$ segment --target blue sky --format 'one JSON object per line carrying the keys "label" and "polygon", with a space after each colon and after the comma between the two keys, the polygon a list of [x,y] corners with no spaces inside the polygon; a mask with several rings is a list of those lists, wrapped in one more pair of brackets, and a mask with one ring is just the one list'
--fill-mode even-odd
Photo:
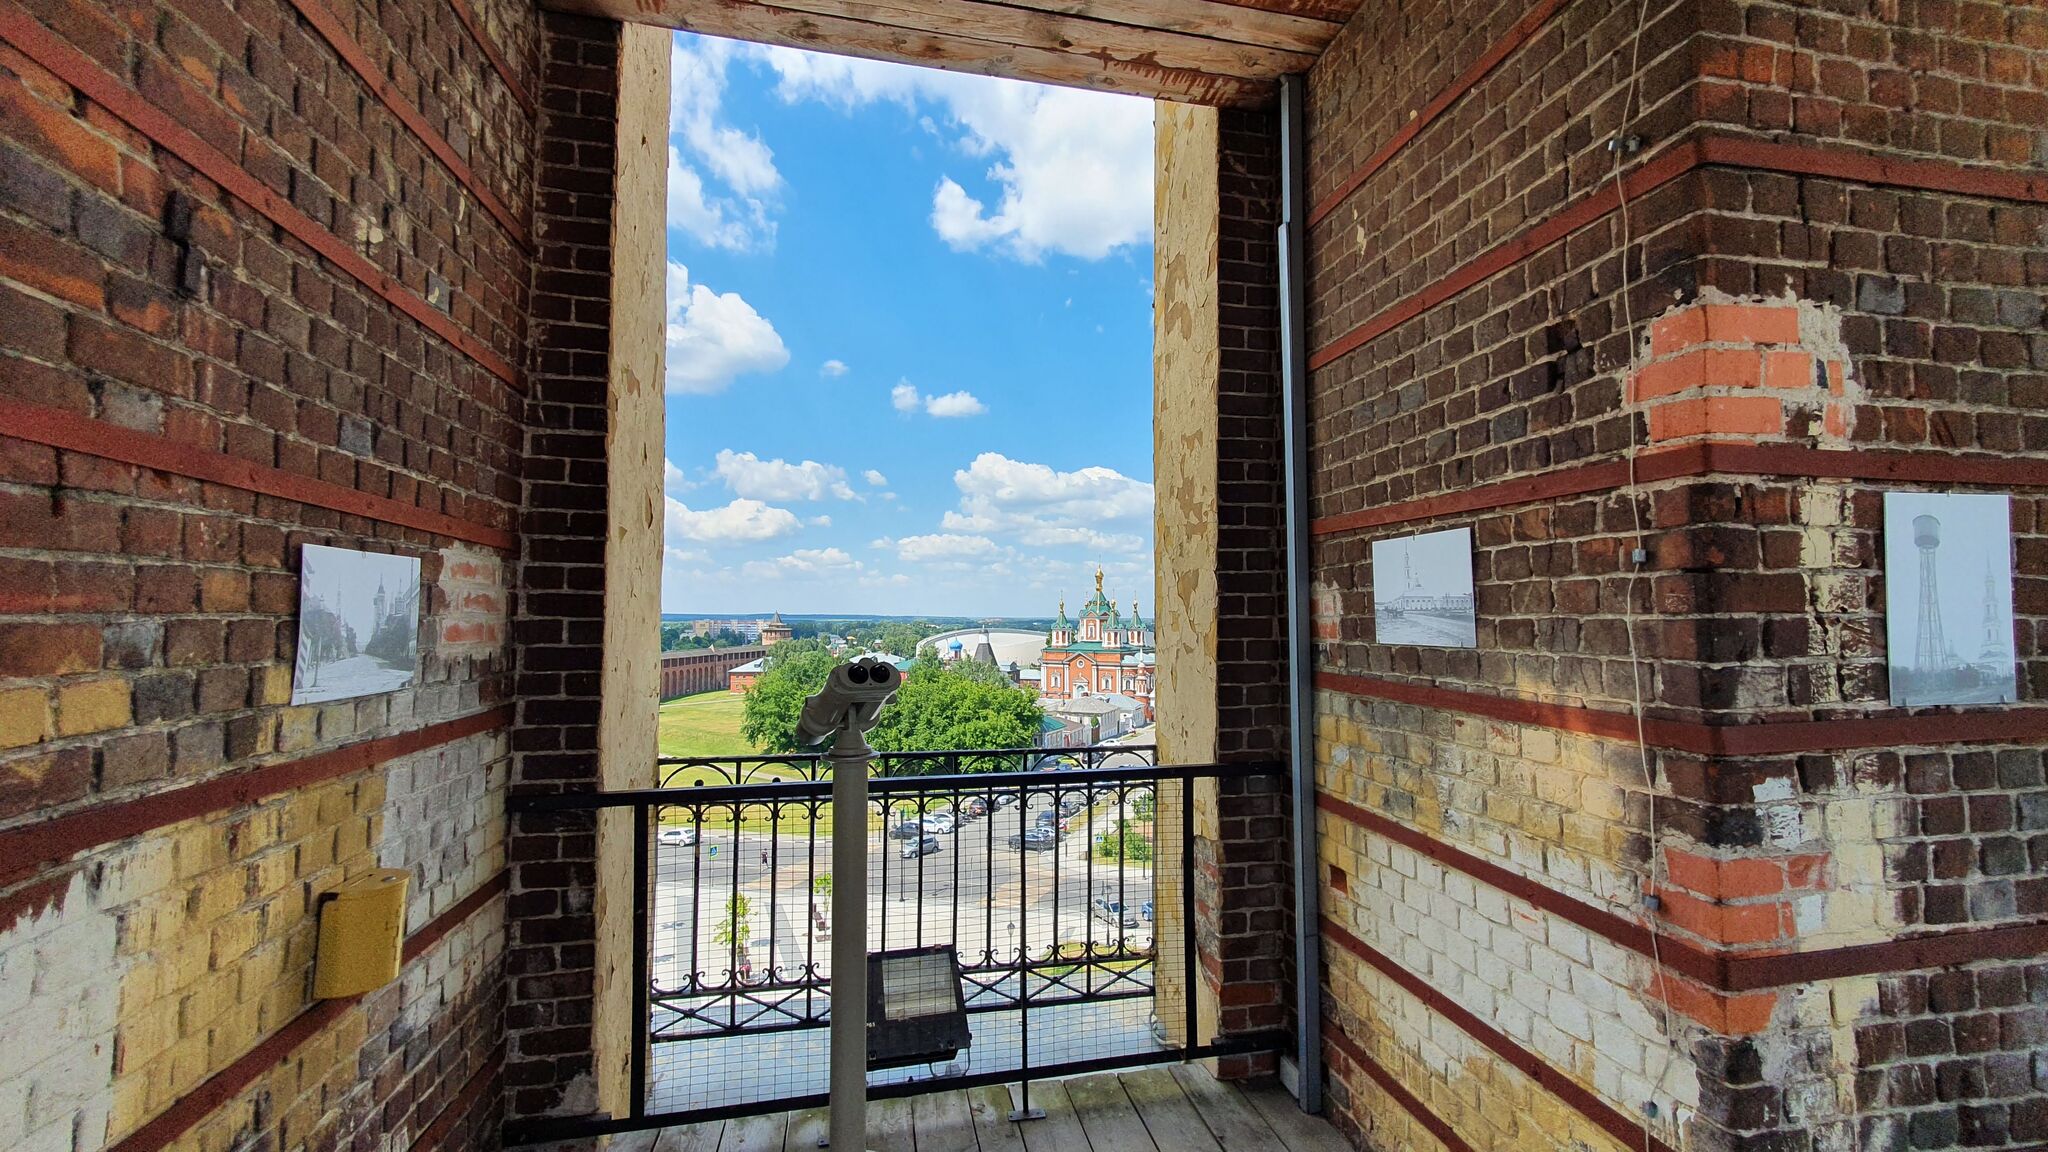
{"label": "blue sky", "polygon": [[1084,599],[1099,561],[1120,604],[1151,601],[1151,103],[1140,100],[679,35],[674,40],[669,183],[665,611],[1040,615]]}

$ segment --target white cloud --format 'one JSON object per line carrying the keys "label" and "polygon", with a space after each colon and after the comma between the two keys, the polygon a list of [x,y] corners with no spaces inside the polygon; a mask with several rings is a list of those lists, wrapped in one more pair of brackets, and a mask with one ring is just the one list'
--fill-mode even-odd
{"label": "white cloud", "polygon": [[987,411],[986,406],[970,393],[964,390],[924,399],[926,412],[936,418],[956,418],[983,414]]}
{"label": "white cloud", "polygon": [[723,391],[738,375],[777,371],[788,363],[790,355],[776,329],[737,293],[717,294],[701,283],[691,284],[686,266],[672,261],[667,265],[666,387],[668,392],[704,394]]}
{"label": "white cloud", "polygon": [[671,493],[685,492],[700,486],[697,482],[689,480],[685,472],[674,464],[672,460],[664,458],[664,490]]}
{"label": "white cloud", "polygon": [[835,547],[829,547],[822,549],[798,549],[789,554],[771,559],[751,561],[741,567],[743,577],[756,580],[777,579],[790,575],[809,575],[861,570],[863,566],[843,550]]}
{"label": "white cloud", "polygon": [[751,452],[740,453],[727,449],[717,453],[714,471],[736,495],[765,500],[822,500],[830,497],[849,500],[858,498],[846,481],[846,471],[842,468],[807,459],[795,464],[779,459],[763,460]]}
{"label": "white cloud", "polygon": [[985,414],[987,407],[970,392],[958,391],[939,396],[921,395],[916,387],[905,379],[891,389],[891,406],[900,413],[914,413],[922,408],[925,413],[935,418],[955,418]]}
{"label": "white cloud", "polygon": [[[722,104],[728,63],[735,52],[732,42],[709,38],[679,35],[672,38],[671,125],[669,156],[668,223],[708,246],[740,250],[771,244],[776,229],[768,214],[772,196],[783,181],[774,164],[772,151],[757,137],[724,122]],[[723,194],[709,192],[699,166],[724,185]]]}
{"label": "white cloud", "polygon": [[682,159],[677,149],[671,145],[669,151],[666,222],[668,227],[684,232],[708,247],[745,251],[755,245],[757,227],[768,227],[764,215],[743,220],[735,206],[708,195],[701,175]]}
{"label": "white cloud", "polygon": [[808,522],[812,527],[829,527],[832,523],[832,519],[830,515],[824,514],[820,514],[811,518]]}
{"label": "white cloud", "polygon": [[957,251],[972,250],[986,245],[1004,234],[1001,224],[986,217],[984,204],[968,194],[963,187],[949,177],[942,177],[934,193],[930,222],[941,238]]}
{"label": "white cloud", "polygon": [[[979,454],[967,469],[955,471],[954,481],[961,494],[959,508],[943,516],[940,527],[950,532],[991,533],[1007,536],[1032,547],[1080,546],[1099,551],[1133,553],[1145,550],[1153,505],[1153,486],[1100,465],[1062,473],[1046,465],[1012,460],[996,452]],[[1142,529],[1138,532],[1113,532],[1118,526]]]}
{"label": "white cloud", "polygon": [[665,535],[670,549],[680,548],[679,541],[719,544],[755,542],[776,538],[798,531],[801,526],[797,516],[788,510],[753,499],[737,499],[721,507],[695,511],[673,497],[665,497]]}
{"label": "white cloud", "polygon": [[988,162],[984,176],[996,194],[992,210],[949,174],[934,191],[931,221],[939,235],[957,249],[992,248],[1031,262],[1049,251],[1097,260],[1118,249],[1148,243],[1152,225],[1153,113],[1150,101],[1106,93],[1051,87],[780,48],[755,48],[778,74],[780,95],[787,101],[811,99],[849,109],[871,102],[894,101],[915,112],[925,101],[942,107],[962,153]]}
{"label": "white cloud", "polygon": [[944,534],[932,534],[906,537],[894,543],[900,559],[910,563],[960,563],[993,559],[1004,554],[1004,550],[987,537],[978,535]]}
{"label": "white cloud", "polygon": [[672,37],[671,134],[687,143],[715,174],[737,192],[746,195],[771,192],[782,184],[770,150],[760,139],[721,121],[727,67],[736,46],[732,41],[707,37]]}
{"label": "white cloud", "polygon": [[863,472],[863,478],[869,486],[882,487],[887,485],[888,481],[885,475],[876,469],[868,469]]}
{"label": "white cloud", "polygon": [[835,359],[829,359],[820,366],[820,375],[829,378],[835,378],[842,377],[850,371],[849,366],[841,360]]}

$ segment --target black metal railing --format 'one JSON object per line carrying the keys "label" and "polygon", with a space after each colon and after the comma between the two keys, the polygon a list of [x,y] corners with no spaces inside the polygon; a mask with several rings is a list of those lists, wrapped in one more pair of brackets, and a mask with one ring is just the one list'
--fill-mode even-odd
{"label": "black metal railing", "polygon": [[[1157,761],[1154,744],[1103,744],[1069,748],[1020,748],[919,752],[876,752],[872,776],[886,778],[1149,766]],[[823,780],[828,774],[827,761],[818,752],[730,757],[660,757],[657,761],[657,782],[663,788]]]}
{"label": "black metal railing", "polygon": [[[947,1063],[870,1071],[870,1095],[880,1097],[1258,1050],[1264,1042],[1203,1043],[1197,1035],[1193,815],[1184,793],[1198,779],[1278,774],[1279,764],[1157,766],[1149,745],[1102,745],[1062,750],[1020,749],[877,755],[866,817],[868,952],[951,944],[958,966],[973,1042]],[[636,1038],[632,1114],[597,1124],[553,1125],[549,1137],[648,1127],[824,1104],[828,1078],[833,824],[826,767],[817,756],[662,759],[660,789],[527,799],[526,808],[629,808],[637,827],[634,908],[641,946],[635,956],[645,1027]],[[1162,984],[1177,987],[1162,1009]]]}

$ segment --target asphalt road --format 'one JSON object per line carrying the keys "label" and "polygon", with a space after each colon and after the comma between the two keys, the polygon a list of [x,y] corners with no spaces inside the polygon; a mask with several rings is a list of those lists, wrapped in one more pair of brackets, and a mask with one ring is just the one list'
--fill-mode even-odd
{"label": "asphalt road", "polygon": [[[1021,851],[1008,847],[1008,838],[1052,803],[1049,797],[1034,796],[1023,814],[1015,804],[936,837],[940,850],[911,860],[899,856],[906,842],[873,830],[868,835],[869,950],[954,942],[964,964],[1010,961],[1022,949],[1035,956],[1054,943],[1114,944],[1120,933],[1129,948],[1151,945],[1150,921],[1122,927],[1089,912],[1098,896],[1137,910],[1154,895],[1149,864],[1091,861],[1088,846],[1097,835],[1115,828],[1119,805],[1108,795],[1080,814],[1056,851]],[[657,845],[655,857],[652,976],[662,989],[683,987],[693,969],[701,980],[719,985],[733,969],[761,976],[771,963],[786,978],[795,978],[807,963],[828,975],[830,899],[814,883],[831,870],[832,838],[785,827],[779,835],[706,827],[694,846]],[[735,895],[745,898],[746,916],[738,941],[718,939]]]}

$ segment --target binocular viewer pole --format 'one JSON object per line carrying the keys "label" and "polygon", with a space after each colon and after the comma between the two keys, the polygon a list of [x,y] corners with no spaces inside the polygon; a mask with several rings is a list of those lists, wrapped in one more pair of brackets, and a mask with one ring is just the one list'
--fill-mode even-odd
{"label": "binocular viewer pole", "polygon": [[866,809],[872,749],[851,716],[840,728],[828,759],[832,773],[833,882],[832,889],[833,933],[831,952],[829,1146],[856,1152],[864,1149],[868,1001]]}

